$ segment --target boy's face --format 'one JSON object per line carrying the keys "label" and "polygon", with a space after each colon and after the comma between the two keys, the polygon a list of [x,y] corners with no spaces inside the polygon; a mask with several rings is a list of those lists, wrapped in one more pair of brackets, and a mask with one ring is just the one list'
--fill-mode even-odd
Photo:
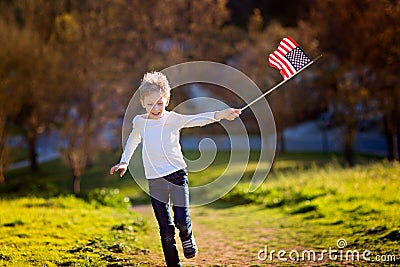
{"label": "boy's face", "polygon": [[141,101],[143,108],[145,108],[149,119],[158,119],[162,117],[165,111],[166,106],[168,106],[169,100],[170,99],[162,95],[158,92],[152,92],[147,94],[146,94]]}

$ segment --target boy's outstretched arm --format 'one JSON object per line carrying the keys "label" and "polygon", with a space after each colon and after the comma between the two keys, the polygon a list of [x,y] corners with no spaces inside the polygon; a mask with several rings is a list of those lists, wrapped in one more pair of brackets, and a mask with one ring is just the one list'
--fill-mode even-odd
{"label": "boy's outstretched arm", "polygon": [[227,108],[227,109],[215,112],[215,114],[214,116],[216,120],[226,119],[231,121],[238,117],[241,113],[241,109],[229,108]]}
{"label": "boy's outstretched arm", "polygon": [[120,162],[122,163],[117,164],[112,167],[111,167],[110,171],[110,175],[113,175],[115,171],[121,170],[120,175],[121,178],[125,173],[127,169],[128,165],[128,164],[124,162]]}
{"label": "boy's outstretched arm", "polygon": [[132,124],[132,130],[126,142],[125,148],[121,158],[120,163],[117,164],[110,168],[110,175],[113,175],[116,171],[120,170],[120,177],[122,177],[125,173],[128,167],[128,164],[136,148],[141,141],[140,130],[139,130],[135,128],[139,128],[138,123],[137,125],[138,120],[138,116],[137,116],[133,119]]}

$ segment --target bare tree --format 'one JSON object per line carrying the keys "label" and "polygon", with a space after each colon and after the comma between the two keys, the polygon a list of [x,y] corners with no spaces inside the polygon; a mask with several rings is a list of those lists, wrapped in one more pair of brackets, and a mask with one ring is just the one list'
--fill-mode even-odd
{"label": "bare tree", "polygon": [[71,168],[72,184],[72,189],[74,193],[80,193],[80,179],[83,172],[84,168],[91,165],[91,156],[93,152],[91,148],[91,138],[94,133],[93,125],[95,92],[93,89],[97,83],[94,73],[97,69],[93,62],[98,59],[96,42],[90,40],[91,31],[87,32],[84,26],[79,20],[79,18],[69,13],[63,13],[55,18],[53,35],[51,37],[51,41],[58,50],[62,52],[62,67],[67,74],[64,78],[62,86],[65,92],[63,101],[59,103],[59,110],[60,112],[58,128],[62,141],[61,153],[67,164]]}
{"label": "bare tree", "polygon": [[10,59],[17,59],[8,71],[13,74],[14,83],[11,88],[18,93],[20,107],[13,122],[19,129],[20,133],[24,138],[28,145],[31,170],[35,171],[39,169],[37,155],[37,143],[38,135],[46,129],[50,123],[51,124],[55,98],[58,94],[56,85],[58,79],[57,68],[59,54],[46,43],[45,34],[40,32],[52,27],[43,22],[43,27],[40,27],[41,23],[49,17],[43,16],[43,12],[55,11],[55,5],[45,1],[23,1],[12,1],[0,3],[2,17],[9,28],[9,35],[13,36],[18,35],[18,40],[7,40],[3,43],[16,47],[8,50]]}
{"label": "bare tree", "polygon": [[[29,148],[32,170],[38,170],[37,162],[36,143],[38,133],[44,130],[50,118],[53,97],[56,93],[48,94],[48,90],[54,85],[55,65],[58,59],[57,53],[44,44],[36,33],[27,27],[23,28],[19,28],[11,18],[6,24],[1,20],[1,38],[5,38],[4,42],[1,42],[1,98],[3,98],[1,102],[1,136],[2,150],[7,149],[6,144],[7,136],[11,128],[18,128],[21,134],[29,144]],[[7,162],[6,157],[2,157],[2,162]]]}
{"label": "bare tree", "polygon": [[[318,1],[314,9],[310,25],[317,31],[321,49],[327,57],[324,76],[332,76],[331,80],[323,79],[325,85],[337,107],[337,115],[346,128],[345,141],[346,160],[352,165],[353,161],[352,145],[354,140],[357,123],[362,117],[368,115],[364,112],[360,115],[355,110],[357,106],[372,106],[365,111],[376,110],[375,114],[380,112],[384,117],[388,147],[388,156],[390,160],[398,159],[397,146],[397,122],[399,121],[398,94],[400,81],[396,72],[398,68],[394,59],[400,57],[400,41],[397,35],[400,15],[400,4],[396,1],[383,0],[375,1],[351,0],[339,0],[332,2]],[[379,104],[377,109],[375,104],[376,100]]]}
{"label": "bare tree", "polygon": [[7,170],[9,165],[12,160],[11,150],[7,145],[10,133],[13,118],[15,117],[18,111],[20,99],[18,92],[14,86],[14,84],[17,73],[15,69],[20,63],[18,58],[12,57],[21,47],[16,46],[21,34],[14,25],[8,25],[2,20],[0,20],[0,184],[5,183]]}

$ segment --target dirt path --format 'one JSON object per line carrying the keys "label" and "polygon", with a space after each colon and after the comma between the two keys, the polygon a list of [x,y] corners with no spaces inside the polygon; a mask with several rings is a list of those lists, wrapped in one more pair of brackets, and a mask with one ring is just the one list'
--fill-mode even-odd
{"label": "dirt path", "polygon": [[[246,266],[260,264],[260,261],[257,260],[257,254],[252,251],[254,243],[249,240],[236,240],[228,239],[222,232],[206,222],[213,219],[208,212],[205,213],[203,209],[191,209],[191,214],[196,241],[199,248],[199,254],[193,259],[184,259],[179,238],[177,237],[178,246],[183,266]],[[134,206],[134,210],[140,213],[151,222],[153,238],[151,242],[155,242],[159,243],[157,222],[154,217],[152,209],[150,205]],[[162,266],[164,263],[161,247],[159,251],[154,251],[151,255],[152,262]],[[219,214],[215,214],[212,216],[222,216]]]}
{"label": "dirt path", "polygon": [[[319,266],[323,265],[336,266],[363,266],[363,262],[330,262],[326,260],[321,261],[289,262],[278,261],[277,259],[262,261],[258,259],[258,251],[265,248],[265,245],[272,244],[269,251],[277,248],[289,251],[293,249],[301,250],[309,248],[301,247],[293,247],[293,241],[296,237],[290,233],[291,226],[282,229],[281,225],[287,220],[287,217],[277,215],[271,216],[266,210],[256,206],[243,206],[239,209],[233,208],[215,208],[207,207],[191,208],[190,212],[192,220],[194,232],[199,251],[198,255],[192,259],[184,259],[180,241],[178,236],[176,236],[179,252],[183,266],[218,267],[223,267],[268,266]],[[135,206],[133,209],[141,214],[148,219],[151,225],[151,230],[148,235],[146,241],[151,243],[152,250],[143,263],[147,266],[165,266],[164,260],[160,243],[157,224],[150,205]]]}

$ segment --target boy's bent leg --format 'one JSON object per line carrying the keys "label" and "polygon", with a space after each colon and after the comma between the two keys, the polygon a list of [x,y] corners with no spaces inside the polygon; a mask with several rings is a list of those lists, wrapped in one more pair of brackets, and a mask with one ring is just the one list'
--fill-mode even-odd
{"label": "boy's bent leg", "polygon": [[195,256],[197,252],[197,247],[193,236],[192,229],[192,224],[189,213],[189,192],[187,175],[186,171],[182,170],[177,172],[174,176],[169,179],[174,185],[171,190],[171,199],[173,203],[174,218],[174,222],[179,231],[179,235],[182,242],[184,254],[186,258],[191,258]]}
{"label": "boy's bent leg", "polygon": [[161,241],[165,259],[167,266],[181,266],[176,245],[175,236],[175,230],[170,213],[169,196],[168,182],[161,178],[157,178],[149,180],[149,187],[151,202],[154,212],[156,218],[159,226]]}
{"label": "boy's bent leg", "polygon": [[189,211],[188,207],[173,206],[174,216],[174,221],[176,226],[179,230],[179,235],[182,243],[184,255],[186,258],[190,258],[195,257],[198,251],[196,243],[193,234],[192,229],[192,225],[191,220],[189,215]]}
{"label": "boy's bent leg", "polygon": [[169,209],[169,203],[165,203],[156,199],[151,196],[151,203],[159,226],[162,246],[166,263],[168,267],[172,267],[181,266],[176,245],[174,225],[173,225]]}
{"label": "boy's bent leg", "polygon": [[179,231],[179,235],[182,240],[186,240],[190,238],[192,235],[192,225],[189,213],[189,211],[188,207],[185,207],[173,206],[174,216],[174,222]]}

